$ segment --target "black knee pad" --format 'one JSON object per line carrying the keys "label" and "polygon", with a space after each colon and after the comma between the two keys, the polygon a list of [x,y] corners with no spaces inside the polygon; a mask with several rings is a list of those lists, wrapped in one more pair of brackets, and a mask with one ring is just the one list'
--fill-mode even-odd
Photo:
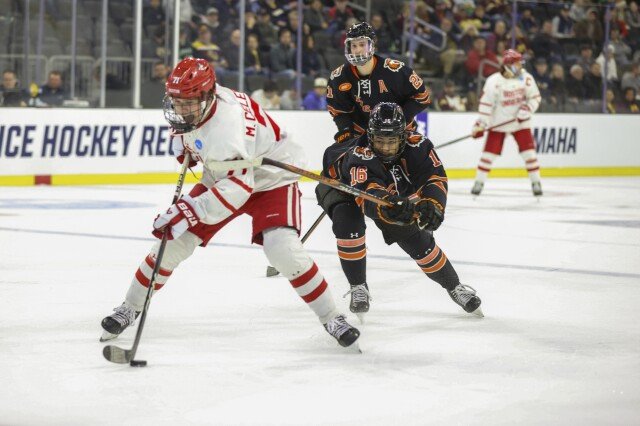
{"label": "black knee pad", "polygon": [[435,241],[431,232],[424,230],[422,230],[408,237],[398,241],[397,242],[400,247],[415,260],[419,259],[425,256],[429,251],[433,249],[435,245]]}
{"label": "black knee pad", "polygon": [[335,237],[341,239],[352,239],[361,237],[365,235],[366,226],[364,219],[364,215],[359,207],[353,201],[349,202],[343,202],[334,206],[331,213],[332,227]]}

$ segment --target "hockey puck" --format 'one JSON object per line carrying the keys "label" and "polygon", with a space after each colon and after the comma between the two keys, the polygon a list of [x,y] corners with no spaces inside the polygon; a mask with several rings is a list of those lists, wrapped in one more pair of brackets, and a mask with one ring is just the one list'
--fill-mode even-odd
{"label": "hockey puck", "polygon": [[130,366],[137,367],[144,367],[147,365],[147,361],[143,360],[133,360],[130,362]]}

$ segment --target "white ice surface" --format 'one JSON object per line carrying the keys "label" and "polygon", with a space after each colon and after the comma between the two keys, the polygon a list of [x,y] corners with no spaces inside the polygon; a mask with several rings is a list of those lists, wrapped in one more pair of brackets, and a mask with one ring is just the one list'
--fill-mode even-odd
{"label": "white ice surface", "polygon": [[[483,320],[463,313],[436,283],[429,281],[397,246],[385,247],[375,226],[369,222],[368,280],[374,300],[360,339],[363,355],[347,353],[328,336],[284,278],[265,278],[266,260],[260,249],[249,245],[249,221],[243,217],[225,228],[212,243],[181,265],[152,303],[137,358],[149,360],[149,367],[138,369],[109,363],[101,356],[100,320],[122,301],[134,272],[151,245],[150,222],[171,200],[174,185],[145,186],[0,188],[0,425],[175,425],[208,424],[303,425],[387,425],[640,424],[640,178],[596,178],[592,179],[545,179],[542,201],[532,198],[527,180],[489,180],[483,195],[474,201],[468,193],[471,181],[452,180],[446,220],[435,236],[464,282],[478,289],[486,316]],[[347,313],[346,284],[337,259],[329,220],[325,220],[306,245],[325,274],[339,306]],[[313,198],[312,184],[303,184],[303,227],[305,231],[320,212]],[[115,343],[129,349],[135,330],[129,329]]]}

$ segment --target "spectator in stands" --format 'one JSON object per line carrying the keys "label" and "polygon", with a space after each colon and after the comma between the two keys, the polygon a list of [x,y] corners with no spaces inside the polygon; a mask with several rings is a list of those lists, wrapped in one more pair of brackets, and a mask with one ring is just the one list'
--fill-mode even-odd
{"label": "spectator in stands", "polygon": [[587,11],[584,5],[585,0],[574,0],[574,2],[570,9],[569,16],[574,22],[579,22],[586,19],[587,15]]}
{"label": "spectator in stands", "polygon": [[302,109],[300,97],[298,95],[296,89],[292,87],[292,88],[283,91],[280,97],[280,109],[285,110],[300,110]]}
{"label": "spectator in stands", "polygon": [[590,8],[587,13],[587,17],[586,18],[575,23],[574,28],[576,39],[583,42],[588,42],[592,44],[600,44],[603,40],[603,28],[596,8]]}
{"label": "spectator in stands", "polygon": [[584,72],[587,72],[591,66],[591,64],[595,62],[595,60],[593,57],[593,50],[590,44],[583,44],[580,49],[580,55],[576,63],[582,67]]}
{"label": "spectator in stands", "polygon": [[[47,82],[39,88],[37,99],[45,105],[42,106],[62,106],[65,100],[69,99],[68,93],[64,90],[63,85],[62,75],[60,71],[55,70],[48,73]],[[35,106],[40,106],[36,100]]]}
{"label": "spectator in stands", "polygon": [[165,31],[163,25],[156,28],[152,38],[147,38],[142,44],[141,51],[142,57],[147,58],[155,58],[157,59],[164,58],[166,54],[165,41]]}
{"label": "spectator in stands", "polygon": [[[190,0],[180,0],[179,5],[180,27],[189,27],[194,33],[198,27],[194,24],[193,19],[195,11],[192,5]],[[175,2],[174,0],[163,0],[163,4],[165,11],[169,16],[173,17],[174,15],[173,9]]]}
{"label": "spectator in stands", "polygon": [[534,63],[534,67],[531,74],[532,74],[539,89],[542,99],[548,99],[549,95],[550,78],[547,60],[541,57],[535,59]]}
{"label": "spectator in stands", "polygon": [[502,64],[504,51],[507,50],[507,42],[503,40],[499,40],[496,46],[496,56],[498,60],[498,63]]}
{"label": "spectator in stands", "polygon": [[261,74],[264,75],[268,72],[264,65],[265,61],[262,53],[259,49],[259,44],[258,37],[254,34],[249,34],[247,37],[247,43],[245,51],[245,75]]}
{"label": "spectator in stands", "polygon": [[567,95],[567,89],[565,85],[564,69],[561,64],[555,63],[552,67],[549,85],[549,96],[548,101],[551,105],[553,111],[564,111]]}
{"label": "spectator in stands", "polygon": [[[615,53],[615,49],[612,45],[608,45],[596,59],[596,63],[598,63],[600,68],[601,74],[605,72],[605,55],[606,57],[606,74],[605,78],[610,82],[618,81],[617,66],[614,57]],[[589,69],[593,69],[593,65],[592,67]]]}
{"label": "spectator in stands", "polygon": [[238,27],[239,23],[239,5],[237,0],[208,0],[219,10],[219,18],[220,22],[232,28]]}
{"label": "spectator in stands", "polygon": [[347,5],[348,1],[346,0],[335,0],[335,6],[329,9],[328,13],[329,25],[328,30],[330,34],[334,34],[348,27],[346,22],[351,18],[355,18],[355,15],[352,9]]}
{"label": "spectator in stands", "polygon": [[251,34],[255,35],[259,37],[259,32],[256,27],[257,21],[256,15],[253,11],[247,10],[245,13],[245,37],[247,37]]}
{"label": "spectator in stands", "polygon": [[229,39],[224,46],[224,53],[227,64],[227,70],[237,72],[239,69],[239,52],[241,41],[241,33],[239,29],[235,29],[229,34]]}
{"label": "spectator in stands", "polygon": [[324,11],[323,5],[321,0],[312,0],[309,7],[304,10],[304,22],[309,26],[311,33],[319,31],[325,31],[329,26],[326,15]]}
{"label": "spectator in stands", "polygon": [[570,16],[570,4],[564,4],[560,10],[559,14],[555,16],[552,20],[552,33],[555,38],[563,39],[572,38],[574,37],[573,26],[573,21]]}
{"label": "spectator in stands", "polygon": [[[260,0],[261,7],[266,11],[269,17],[271,23],[278,28],[282,28],[286,26],[287,22],[287,15],[288,7],[284,7],[285,2],[279,2],[276,0]],[[283,5],[279,4],[282,3]]]}
{"label": "spectator in stands", "polygon": [[387,54],[395,50],[394,39],[391,33],[387,28],[386,24],[384,21],[383,17],[380,13],[376,13],[371,16],[371,21],[370,23],[376,35],[376,50],[380,53]]}
{"label": "spectator in stands", "polygon": [[303,42],[302,65],[302,72],[306,75],[313,77],[315,77],[325,70],[324,62],[315,46],[315,39],[311,34],[305,37]]}
{"label": "spectator in stands", "polygon": [[497,44],[499,40],[507,41],[507,26],[504,20],[500,20],[495,23],[493,31],[490,35],[487,36],[486,41],[487,39],[486,45],[488,50],[495,53]]}
{"label": "spectator in stands", "polygon": [[256,32],[258,33],[260,45],[261,50],[268,52],[271,46],[277,42],[278,33],[277,32],[277,28],[272,24],[269,13],[266,9],[262,9],[258,11],[257,20],[258,21],[255,27]]}
{"label": "spectator in stands", "polygon": [[279,41],[271,47],[270,54],[270,64],[271,72],[278,76],[287,76],[291,78],[295,78],[295,47],[292,42],[291,32],[285,28],[281,28],[278,33]]}
{"label": "spectator in stands", "polygon": [[470,77],[475,78],[477,77],[480,67],[482,61],[489,61],[493,63],[485,63],[483,67],[482,74],[485,78],[492,74],[499,71],[499,66],[497,60],[497,58],[493,52],[487,50],[486,46],[486,42],[482,37],[477,37],[473,43],[473,49],[469,51],[465,65],[467,71]]}
{"label": "spectator in stands", "polygon": [[539,26],[537,22],[535,17],[534,17],[530,8],[524,8],[522,11],[522,16],[521,16],[519,25],[526,35],[531,36],[535,35],[538,31]]}
{"label": "spectator in stands", "polygon": [[542,57],[548,60],[558,61],[562,61],[562,49],[558,41],[553,37],[553,23],[549,20],[545,20],[542,25],[540,32],[536,36],[531,43],[531,47],[536,57]]}
{"label": "spectator in stands", "polygon": [[451,111],[464,112],[469,110],[467,107],[467,98],[459,96],[454,81],[447,79],[444,85],[443,92],[437,97],[436,106],[439,111]]}
{"label": "spectator in stands", "polygon": [[632,53],[632,49],[623,41],[620,35],[620,30],[615,27],[610,30],[610,38],[609,45],[613,46],[615,52],[614,57],[615,61],[618,66],[622,66],[626,65],[630,63],[630,57]]}
{"label": "spectator in stands", "polygon": [[328,81],[324,78],[320,77],[314,80],[314,87],[305,97],[302,104],[303,109],[308,110],[320,110],[325,111],[327,107],[326,97]]}
{"label": "spectator in stands", "polygon": [[608,114],[613,114],[617,113],[617,107],[615,99],[615,94],[612,89],[607,89],[605,94],[606,100],[606,110]]}
{"label": "spectator in stands", "polygon": [[637,92],[635,93],[640,93],[640,63],[633,63],[631,70],[625,72],[622,78],[621,85],[622,89],[632,88]]}
{"label": "spectator in stands", "polygon": [[[287,15],[287,24],[285,28],[289,29],[291,33],[293,42],[297,44],[298,19],[298,14],[297,10],[293,9],[294,10],[289,11]],[[308,25],[303,22],[302,31],[303,37],[310,34],[310,29]]]}
{"label": "spectator in stands", "polygon": [[629,32],[627,38],[632,45],[633,49],[638,49],[640,46],[640,12],[636,1],[631,1],[628,8],[625,12],[625,21],[628,27]]}
{"label": "spectator in stands", "polygon": [[443,18],[440,22],[440,28],[446,35],[445,47],[439,57],[442,67],[443,75],[446,77],[450,76],[454,71],[454,67],[458,64],[464,62],[464,53],[458,46],[456,42],[457,38],[454,29],[452,20],[448,18]]}
{"label": "spectator in stands", "polygon": [[[471,51],[473,47],[474,40],[479,37],[479,32],[475,26],[469,26],[466,30],[462,32],[461,36],[458,43],[459,48],[465,52]],[[485,45],[486,47],[486,42]]]}
{"label": "spectator in stands", "polygon": [[149,4],[143,7],[143,24],[145,27],[149,25],[158,26],[163,25],[165,21],[165,12],[160,0],[149,0]]}
{"label": "spectator in stands", "polygon": [[482,5],[476,5],[474,12],[474,18],[480,21],[479,32],[483,33],[491,32],[492,22],[486,14],[485,9]]}
{"label": "spectator in stands", "polygon": [[27,105],[25,101],[26,93],[20,88],[15,71],[11,70],[5,70],[2,75],[2,84],[0,87],[0,106],[11,107],[23,107]]}
{"label": "spectator in stands", "polygon": [[458,20],[460,28],[464,31],[470,26],[475,27],[478,32],[482,31],[482,20],[475,16],[473,6],[469,7],[468,5],[463,5],[458,8]]}
{"label": "spectator in stands", "polygon": [[596,62],[597,63],[592,64],[590,68],[588,73],[584,76],[585,83],[587,90],[587,98],[594,100],[598,99],[602,99],[602,91],[603,87],[602,82],[602,72],[600,64]]}
{"label": "spectator in stands", "polygon": [[191,44],[190,35],[191,33],[189,28],[181,28],[179,35],[179,50],[178,54],[180,59],[193,55],[193,50]]}
{"label": "spectator in stands", "polygon": [[636,94],[637,93],[635,89],[631,87],[629,87],[624,90],[624,98],[622,104],[621,111],[619,112],[625,113],[629,113],[640,114],[640,105],[637,99]]}
{"label": "spectator in stands", "polygon": [[567,80],[566,88],[567,92],[567,101],[572,104],[576,105],[588,98],[587,97],[587,87],[585,83],[584,76],[584,71],[582,67],[578,64],[574,64],[570,70],[570,74]]}
{"label": "spectator in stands", "polygon": [[210,40],[213,44],[219,45],[223,44],[228,37],[227,36],[228,31],[225,25],[221,24],[219,17],[219,10],[215,7],[209,7],[207,12],[199,28],[200,29],[202,25],[206,25],[209,29],[211,35]]}
{"label": "spectator in stands", "polygon": [[276,82],[271,80],[265,80],[264,84],[262,89],[259,89],[251,93],[251,98],[255,100],[263,109],[268,110],[280,109],[280,99],[278,87]]}
{"label": "spectator in stands", "polygon": [[149,81],[144,82],[141,86],[141,103],[144,108],[162,108],[162,103],[165,92],[165,84],[171,69],[162,62],[157,62],[153,64],[152,75]]}
{"label": "spectator in stands", "polygon": [[213,64],[217,74],[220,73],[229,66],[222,54],[220,47],[212,41],[212,35],[208,25],[203,24],[198,27],[198,38],[192,43],[193,55],[195,57],[204,59]]}

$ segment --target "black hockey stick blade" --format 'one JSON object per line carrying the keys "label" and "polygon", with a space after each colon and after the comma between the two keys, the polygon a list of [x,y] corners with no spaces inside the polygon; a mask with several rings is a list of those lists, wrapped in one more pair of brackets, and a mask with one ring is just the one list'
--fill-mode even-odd
{"label": "black hockey stick blade", "polygon": [[113,345],[108,345],[103,348],[103,356],[109,361],[114,363],[123,364],[127,364],[131,362],[133,357],[131,350],[127,350]]}
{"label": "black hockey stick blade", "polygon": [[275,268],[272,266],[268,266],[266,272],[266,277],[271,277],[279,275],[279,271]]}

